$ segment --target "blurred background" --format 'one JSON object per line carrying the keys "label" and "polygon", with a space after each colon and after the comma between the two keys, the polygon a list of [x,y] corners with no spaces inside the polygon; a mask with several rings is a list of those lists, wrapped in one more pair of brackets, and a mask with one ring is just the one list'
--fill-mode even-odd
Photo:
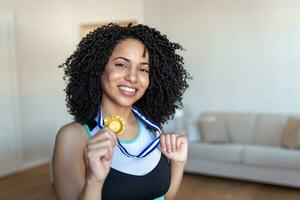
{"label": "blurred background", "polygon": [[167,130],[197,131],[193,127],[189,127],[186,123],[191,123],[204,111],[225,111],[279,113],[300,113],[300,15],[300,0],[188,0],[183,1],[165,0],[28,0],[0,0],[0,122],[0,176],[49,162],[52,152],[55,136],[59,128],[73,119],[67,112],[65,104],[63,71],[57,67],[74,51],[85,29],[110,22],[127,22],[142,23],[156,28],[168,36],[170,40],[180,43],[186,49],[181,53],[185,60],[185,66],[193,78],[184,97],[184,109],[178,112],[173,120],[166,125]]}

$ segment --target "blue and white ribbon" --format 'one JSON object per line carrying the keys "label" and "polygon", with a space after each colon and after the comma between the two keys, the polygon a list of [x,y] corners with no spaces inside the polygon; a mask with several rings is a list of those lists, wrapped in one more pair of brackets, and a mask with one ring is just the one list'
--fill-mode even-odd
{"label": "blue and white ribbon", "polygon": [[[157,137],[142,151],[137,155],[130,154],[126,149],[120,142],[118,138],[117,142],[118,141],[117,147],[118,146],[121,152],[127,156],[133,158],[143,158],[147,156],[149,154],[156,149],[160,142],[160,137]],[[136,107],[133,107],[132,110],[136,117],[137,117],[147,126],[157,131],[161,134],[161,129],[153,122],[152,122],[140,113]],[[100,110],[99,108],[98,119],[97,123],[100,129],[104,128],[104,121],[101,109]]]}

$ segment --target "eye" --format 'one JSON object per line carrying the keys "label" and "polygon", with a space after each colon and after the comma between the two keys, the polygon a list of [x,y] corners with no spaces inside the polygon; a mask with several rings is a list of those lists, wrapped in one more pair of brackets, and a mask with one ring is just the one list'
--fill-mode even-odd
{"label": "eye", "polygon": [[127,67],[125,64],[121,63],[116,63],[115,66],[124,68]]}
{"label": "eye", "polygon": [[141,68],[138,70],[145,73],[149,73],[149,70],[145,68]]}

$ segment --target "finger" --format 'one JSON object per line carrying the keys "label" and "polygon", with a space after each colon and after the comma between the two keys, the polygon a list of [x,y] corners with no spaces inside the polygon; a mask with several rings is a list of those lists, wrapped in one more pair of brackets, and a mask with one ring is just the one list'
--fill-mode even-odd
{"label": "finger", "polygon": [[110,160],[112,156],[111,155],[109,152],[108,148],[100,147],[98,148],[97,148],[93,150],[88,150],[87,155],[87,156],[90,161],[94,160],[103,159]]}
{"label": "finger", "polygon": [[168,153],[171,153],[172,152],[171,139],[170,134],[166,134],[165,137],[166,148]]}
{"label": "finger", "polygon": [[102,140],[98,142],[91,143],[87,145],[87,150],[93,150],[99,148],[108,148],[111,154],[113,153],[114,146],[113,141],[109,139],[104,139],[106,140]]}
{"label": "finger", "polygon": [[181,135],[177,137],[176,146],[177,144],[177,149],[181,148],[182,143],[183,144],[186,144],[187,146],[188,141],[187,143],[187,139],[186,135]]}
{"label": "finger", "polygon": [[176,152],[177,149],[176,148],[177,144],[176,146],[176,142],[177,134],[170,134],[170,138],[171,144],[172,152]]}
{"label": "finger", "polygon": [[94,135],[90,138],[90,141],[93,142],[99,139],[100,138],[104,137],[105,135],[105,137],[109,136],[110,137],[114,140],[115,139],[117,139],[114,133],[111,133],[113,132],[109,129],[105,127],[106,128],[104,128],[100,130]]}
{"label": "finger", "polygon": [[112,140],[115,145],[117,143],[117,139],[115,135],[115,134],[112,133],[109,129],[105,128],[97,132],[94,136],[89,139],[87,143],[89,144],[90,143],[98,142],[105,139],[109,139]]}
{"label": "finger", "polygon": [[155,131],[156,138],[160,136],[160,132],[159,131]]}
{"label": "finger", "polygon": [[114,133],[109,129],[105,127],[104,129],[101,129],[107,133],[105,134],[108,134],[116,143],[118,139],[115,133]]}
{"label": "finger", "polygon": [[180,149],[181,142],[181,138],[179,137],[177,137],[176,140],[176,145],[177,149]]}
{"label": "finger", "polygon": [[160,145],[163,152],[166,152],[166,145],[165,140],[165,136],[163,133],[160,137]]}
{"label": "finger", "polygon": [[101,147],[105,147],[109,148],[110,151],[113,152],[115,145],[116,145],[114,141],[110,138],[104,138],[100,140],[98,140],[96,141],[91,143],[91,142],[86,144],[86,148],[87,150],[91,150]]}
{"label": "finger", "polygon": [[108,138],[103,138],[100,140],[98,140],[94,142],[91,142],[87,143],[87,148],[91,149],[95,148],[100,145],[105,146],[112,146],[113,148],[114,144],[114,143],[112,139]]}
{"label": "finger", "polygon": [[88,143],[92,143],[97,142],[104,139],[108,137],[108,135],[104,134],[104,132],[105,131],[101,130],[99,131],[90,138],[89,139],[87,142]]}
{"label": "finger", "polygon": [[188,143],[187,140],[187,136],[185,135],[181,135],[177,137],[180,139],[180,140],[182,144],[184,144]]}

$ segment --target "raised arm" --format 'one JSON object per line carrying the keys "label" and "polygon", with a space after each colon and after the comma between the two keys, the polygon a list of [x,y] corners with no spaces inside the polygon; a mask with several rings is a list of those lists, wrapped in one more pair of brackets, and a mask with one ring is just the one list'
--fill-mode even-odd
{"label": "raised arm", "polygon": [[99,200],[101,197],[103,183],[108,173],[111,164],[111,160],[114,144],[115,146],[115,139],[108,131],[103,130],[91,138],[89,139],[82,126],[77,123],[72,123],[65,126],[61,129],[59,131],[56,138],[55,147],[53,157],[53,172],[55,189],[58,199],[68,200],[83,199],[88,199],[90,200],[95,199]]}
{"label": "raised arm", "polygon": [[171,184],[169,189],[165,195],[165,199],[167,200],[171,200],[175,199],[177,193],[181,185],[183,175],[184,171],[184,168],[187,158],[188,143],[187,138],[185,135],[176,133],[172,133],[168,134],[165,134],[161,135],[161,142],[160,147],[163,154],[168,158],[170,162],[171,178]]}

